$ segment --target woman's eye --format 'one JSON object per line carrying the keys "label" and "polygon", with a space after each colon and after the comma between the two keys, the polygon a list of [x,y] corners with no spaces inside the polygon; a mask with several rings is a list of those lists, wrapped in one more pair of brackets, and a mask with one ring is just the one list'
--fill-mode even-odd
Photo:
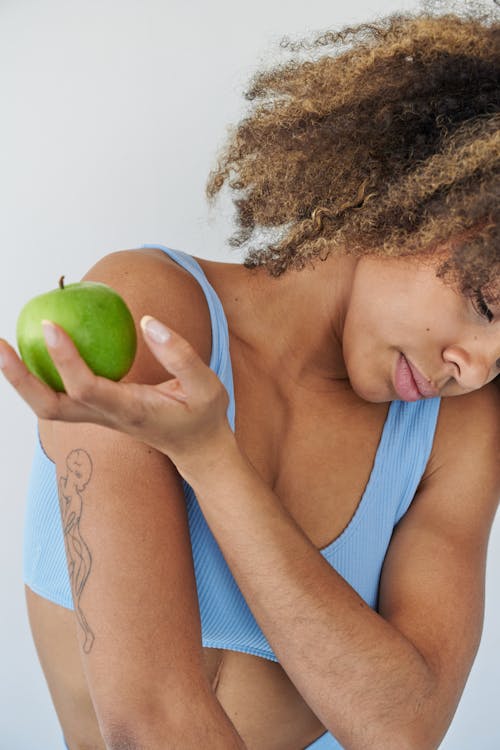
{"label": "woman's eye", "polygon": [[477,312],[488,320],[488,322],[492,322],[494,315],[488,306],[481,292],[479,291],[475,293],[474,302],[474,306]]}

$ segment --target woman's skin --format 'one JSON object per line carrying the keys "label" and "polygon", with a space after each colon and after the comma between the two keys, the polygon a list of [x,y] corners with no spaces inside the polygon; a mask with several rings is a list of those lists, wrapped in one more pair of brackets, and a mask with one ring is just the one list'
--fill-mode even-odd
{"label": "woman's skin", "polygon": [[[130,417],[142,402],[129,383],[106,384],[105,401],[115,400],[114,414],[104,414],[101,396],[80,386],[90,376],[67,341],[57,362],[69,393],[80,393],[77,401],[55,395],[27,372],[10,347],[0,344],[6,360],[5,375],[41,418],[41,438],[49,456],[57,450],[60,419],[87,421],[120,429],[168,456],[195,489],[200,505],[242,591],[279,658],[280,665],[245,654],[204,649],[205,676],[225,714],[220,717],[221,726],[234,726],[249,750],[299,750],[329,728],[347,748],[436,748],[451,720],[478,647],[482,623],[486,547],[500,491],[497,387],[486,385],[497,376],[500,353],[500,308],[492,307],[493,318],[435,277],[437,262],[395,259],[331,257],[324,263],[274,279],[241,266],[198,259],[222,302],[228,320],[236,402],[236,441],[221,421],[225,405],[206,367],[207,351],[195,358],[178,339],[167,307],[163,319],[175,332],[164,346],[145,340],[152,353],[194,401],[189,420],[176,402],[176,430],[158,429],[171,421],[166,400],[140,425]],[[382,574],[378,614],[369,609],[316,551],[337,537],[351,520],[368,479],[390,400],[400,398],[402,355],[422,374],[421,389],[443,397],[432,453],[417,495],[393,536]],[[74,614],[27,591],[30,618],[38,653],[71,750],[104,747],[87,686],[82,640]],[[87,277],[111,283],[123,293],[118,266],[140,286],[155,272],[166,285],[179,268],[160,251],[126,251],[98,264]],[[207,389],[212,407],[193,396]],[[219,740],[206,747],[232,747],[229,740]],[[204,317],[202,337],[211,337]],[[119,428],[120,412],[129,418]],[[386,711],[398,702],[398,713]],[[154,386],[145,386],[151,399]]]}

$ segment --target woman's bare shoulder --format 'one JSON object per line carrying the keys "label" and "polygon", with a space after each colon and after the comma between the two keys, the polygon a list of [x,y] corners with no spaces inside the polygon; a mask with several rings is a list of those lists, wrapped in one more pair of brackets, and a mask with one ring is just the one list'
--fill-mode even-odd
{"label": "woman's bare shoulder", "polygon": [[442,398],[438,426],[438,434],[449,435],[454,433],[457,428],[465,435],[469,433],[475,436],[485,431],[498,434],[500,426],[500,380],[496,379],[481,388],[461,396]]}
{"label": "woman's bare shoulder", "polygon": [[[130,309],[138,326],[143,315],[153,315],[179,333],[193,345],[206,364],[210,362],[212,344],[211,339],[211,322],[209,310],[203,289],[195,278],[185,269],[159,248],[140,248],[114,251],[102,257],[85,275],[82,280],[100,281],[109,284],[123,297]],[[142,337],[138,328],[139,338],[142,342]]]}
{"label": "woman's bare shoulder", "polygon": [[454,473],[469,472],[473,471],[479,482],[485,483],[489,476],[489,481],[496,485],[500,485],[500,462],[498,461],[500,449],[500,383],[495,380],[482,388],[462,396],[452,397],[442,399],[433,447],[425,476],[429,476],[437,471],[441,472],[445,467],[452,467]]}

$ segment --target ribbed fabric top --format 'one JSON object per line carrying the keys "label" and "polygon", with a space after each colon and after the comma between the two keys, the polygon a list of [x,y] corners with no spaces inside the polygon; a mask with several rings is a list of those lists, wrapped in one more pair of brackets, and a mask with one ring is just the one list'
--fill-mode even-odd
{"label": "ribbed fabric top", "polygon": [[[393,401],[390,405],[367,486],[351,521],[339,537],[319,552],[372,608],[376,608],[381,569],[394,527],[408,509],[423,474],[432,446],[439,409],[440,400],[436,398],[411,402]],[[204,518],[192,488],[183,480],[187,508],[201,618],[203,646],[239,651],[278,661],[245,601]],[[24,545],[24,581],[33,591],[67,608],[73,609],[60,517],[55,466],[45,454],[38,438],[36,442],[27,500]],[[143,248],[160,248],[195,277],[204,291],[209,308],[212,328],[212,348],[210,366],[227,389],[230,399],[226,417],[235,431],[235,403],[227,321],[221,302],[197,261],[186,253],[155,244]],[[341,747],[330,734],[309,746],[315,750]]]}

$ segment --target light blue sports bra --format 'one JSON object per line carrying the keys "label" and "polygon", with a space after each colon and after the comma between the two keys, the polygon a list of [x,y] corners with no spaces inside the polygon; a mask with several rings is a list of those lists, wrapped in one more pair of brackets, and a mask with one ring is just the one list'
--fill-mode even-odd
{"label": "light blue sports bra", "polygon": [[[339,537],[319,552],[373,609],[377,607],[379,580],[384,558],[395,526],[407,510],[416,492],[431,451],[440,404],[440,398],[411,402],[393,401],[389,408],[369,480],[353,518]],[[205,647],[235,650],[278,661],[245,601],[204,518],[191,487],[183,480],[189,523],[202,627],[202,640]],[[44,453],[38,436],[29,484],[25,522],[24,551],[24,582],[37,594],[72,610],[73,605],[60,517],[55,464]],[[188,254],[156,244],[142,247],[160,248],[195,277],[203,289],[209,307],[212,329],[212,349],[210,366],[227,389],[230,399],[227,416],[233,431],[235,427],[235,404],[227,322],[221,302],[197,261]],[[332,734],[327,733],[309,746],[309,750],[342,750]]]}

